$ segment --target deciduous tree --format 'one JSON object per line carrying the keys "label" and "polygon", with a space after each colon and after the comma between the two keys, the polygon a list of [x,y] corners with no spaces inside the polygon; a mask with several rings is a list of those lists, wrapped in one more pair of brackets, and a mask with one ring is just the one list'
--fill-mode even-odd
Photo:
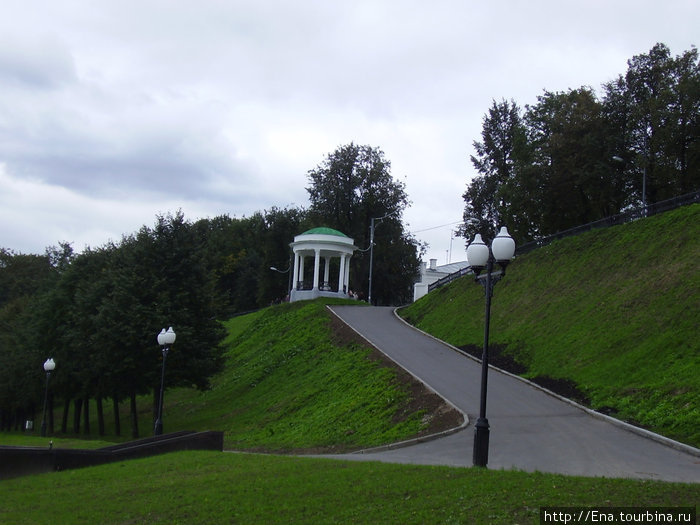
{"label": "deciduous tree", "polygon": [[[385,304],[398,304],[411,299],[412,285],[418,270],[420,244],[404,230],[401,220],[403,212],[409,203],[404,184],[391,176],[391,165],[380,149],[352,144],[340,147],[332,153],[318,166],[307,173],[310,184],[307,188],[310,199],[310,220],[315,221],[317,226],[326,226],[337,229],[354,239],[356,245],[364,249],[369,248],[371,221],[375,217],[375,227],[372,295],[376,301]],[[369,252],[360,252],[353,257],[351,267],[351,283],[362,283],[361,292],[367,299],[369,278]]]}

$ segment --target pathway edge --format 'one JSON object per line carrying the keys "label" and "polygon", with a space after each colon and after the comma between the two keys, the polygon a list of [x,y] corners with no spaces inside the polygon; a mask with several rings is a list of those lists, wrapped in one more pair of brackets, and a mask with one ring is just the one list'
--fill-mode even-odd
{"label": "pathway edge", "polygon": [[[430,385],[420,377],[403,367],[393,359],[367,337],[362,334],[349,324],[344,321],[333,309],[332,305],[326,305],[326,308],[339,320],[351,329],[360,337],[383,355],[405,371],[426,387],[429,391],[443,399],[444,402],[462,415],[463,421],[461,425],[436,433],[411,439],[356,451],[351,452],[351,454],[363,454],[396,449],[426,442],[448,436],[463,430],[469,426],[470,422],[468,414],[467,414],[439,393]],[[394,314],[398,316],[395,309]],[[405,323],[409,326],[412,325]]]}
{"label": "pathway edge", "polygon": [[[606,421],[626,430],[646,438],[660,443],[679,451],[684,452],[700,458],[700,449],[645,429],[636,426],[626,422],[596,411],[558,394],[527,379],[489,364],[489,368],[508,376],[519,380],[555,398],[581,410],[598,419]],[[396,318],[408,327],[425,335],[442,344],[456,352],[461,354],[476,362],[481,363],[481,360],[458,348],[424,331],[409,323],[398,314],[398,310],[406,306],[402,306],[394,308],[393,312]]]}

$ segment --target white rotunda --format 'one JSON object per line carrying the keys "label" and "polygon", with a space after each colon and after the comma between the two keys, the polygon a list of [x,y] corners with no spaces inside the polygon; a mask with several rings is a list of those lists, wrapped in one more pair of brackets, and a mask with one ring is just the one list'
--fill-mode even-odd
{"label": "white rotunda", "polygon": [[[292,288],[290,296],[290,302],[312,299],[319,297],[334,297],[349,298],[349,278],[350,260],[353,253],[357,248],[353,243],[353,239],[337,230],[324,227],[320,227],[309,230],[294,237],[294,241],[290,244],[294,255]],[[309,258],[313,258],[313,270],[305,264]]]}

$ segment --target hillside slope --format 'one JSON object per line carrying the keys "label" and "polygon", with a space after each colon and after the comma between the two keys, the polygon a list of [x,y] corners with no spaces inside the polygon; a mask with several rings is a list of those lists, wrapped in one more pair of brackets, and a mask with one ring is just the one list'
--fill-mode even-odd
{"label": "hillside slope", "polygon": [[[554,379],[577,387],[584,401],[594,408],[696,446],[700,446],[700,206],[694,204],[666,213],[612,228],[597,230],[559,241],[518,258],[509,266],[507,276],[496,286],[491,311],[491,354],[500,354],[501,362],[510,362],[524,377]],[[483,345],[484,299],[483,288],[466,277],[427,295],[401,312],[403,316],[418,327],[459,347],[474,348]]]}
{"label": "hillside slope", "polygon": [[225,447],[239,449],[276,451],[343,451],[389,443],[454,427],[461,423],[461,415],[407,374],[384,359],[329,312],[323,299],[273,306],[251,314],[233,318],[225,324],[229,332],[225,368],[212,382],[212,389],[203,393],[184,388],[166,395],[166,409],[171,430],[190,428],[214,428],[225,431]]}

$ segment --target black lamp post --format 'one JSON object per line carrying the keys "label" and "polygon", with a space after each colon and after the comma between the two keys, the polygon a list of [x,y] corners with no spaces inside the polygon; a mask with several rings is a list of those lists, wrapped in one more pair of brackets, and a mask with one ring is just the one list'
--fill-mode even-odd
{"label": "black lamp post", "polygon": [[162,372],[159,403],[158,408],[158,416],[155,424],[154,435],[158,436],[162,434],[162,413],[163,405],[164,383],[164,378],[166,359],[169,351],[169,347],[175,342],[176,335],[171,326],[166,332],[164,327],[157,337],[158,344],[161,346],[163,359],[162,364]]}
{"label": "black lamp post", "polygon": [[372,290],[373,268],[373,250],[374,246],[375,224],[376,220],[380,221],[393,215],[397,213],[400,210],[396,210],[381,217],[371,218],[370,225],[370,260],[369,273],[368,296],[368,303],[372,306]]}
{"label": "black lamp post", "polygon": [[42,422],[41,425],[41,436],[44,437],[46,436],[47,424],[46,420],[47,412],[48,390],[49,381],[51,373],[55,368],[55,364],[54,359],[50,358],[45,361],[43,365],[46,374],[45,393]]}
{"label": "black lamp post", "polygon": [[[491,300],[494,286],[505,274],[507,265],[514,256],[515,248],[515,242],[509,234],[506,227],[502,227],[499,233],[488,248],[481,238],[481,234],[477,234],[467,249],[467,256],[468,262],[475,274],[475,280],[484,286],[486,300],[485,317],[484,342],[482,358],[480,409],[479,417],[475,426],[475,434],[473,452],[473,466],[485,467],[488,462],[489,432],[489,424],[486,415],[486,405],[488,370],[488,350]],[[501,271],[493,272],[494,261],[500,265]],[[480,275],[484,268],[486,269],[486,275]]]}
{"label": "black lamp post", "polygon": [[[642,211],[643,217],[647,217],[647,200],[646,196],[647,180],[647,164],[646,159],[643,167],[642,180]],[[622,166],[623,168],[626,163],[625,159],[618,155],[612,156],[612,160]],[[645,152],[646,150],[646,139],[645,141]]]}
{"label": "black lamp post", "polygon": [[287,300],[291,299],[292,283],[292,272],[291,274],[292,262],[290,255],[290,263],[289,267],[285,270],[281,270],[271,265],[270,270],[281,274],[285,274],[285,273],[289,274],[287,292]]}

